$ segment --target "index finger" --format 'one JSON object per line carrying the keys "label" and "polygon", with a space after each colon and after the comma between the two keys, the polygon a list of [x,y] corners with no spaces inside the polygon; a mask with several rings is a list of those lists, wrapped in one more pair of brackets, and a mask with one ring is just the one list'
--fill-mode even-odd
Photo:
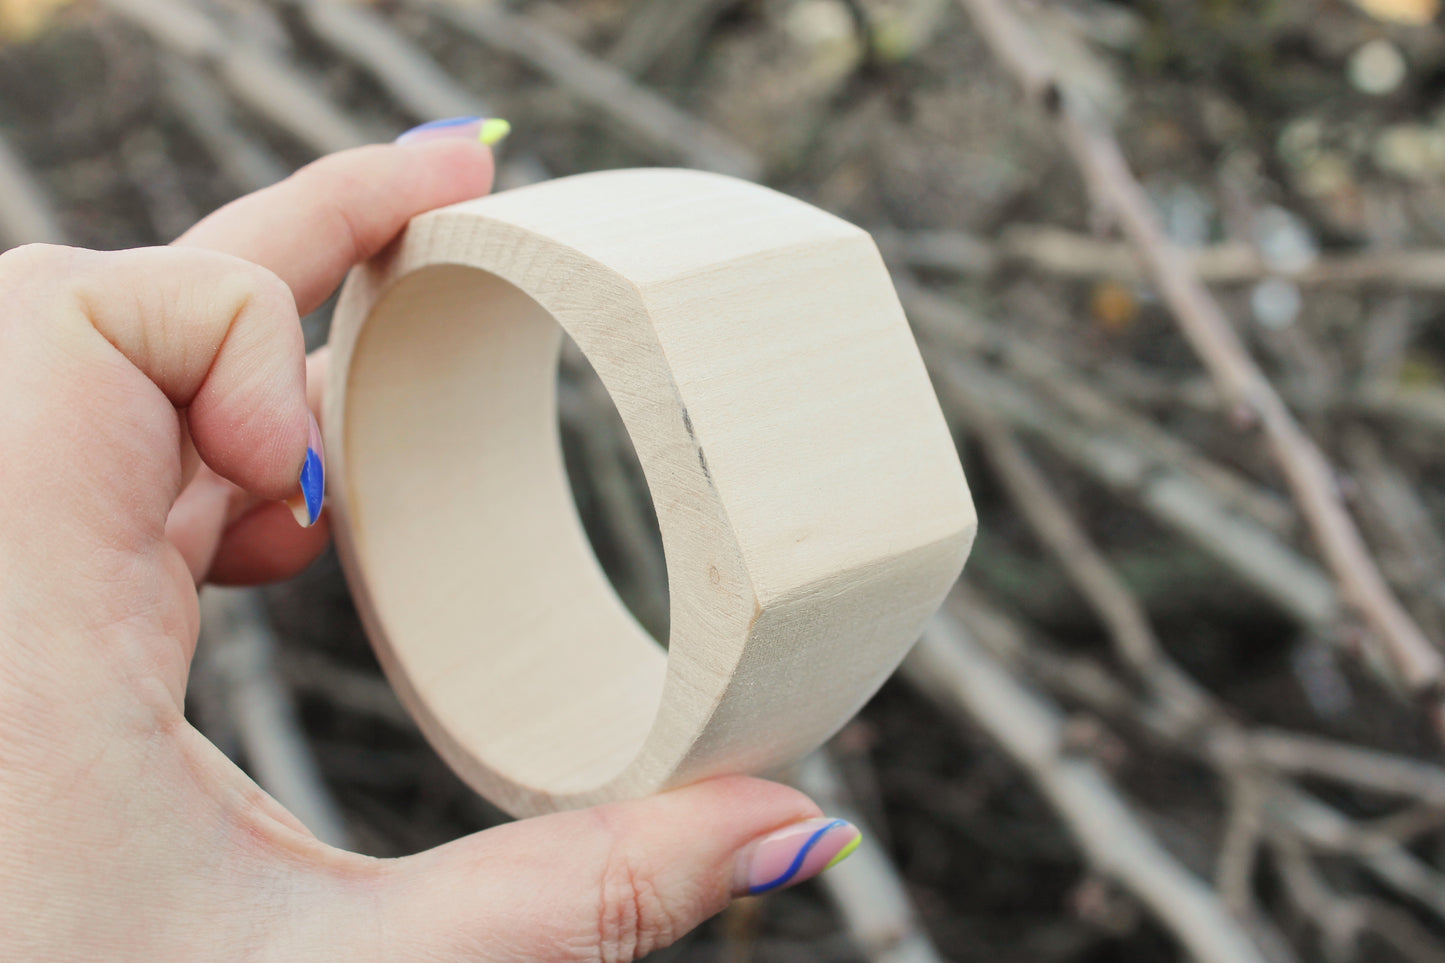
{"label": "index finger", "polygon": [[301,315],[316,309],[329,297],[353,265],[378,253],[418,213],[485,194],[492,184],[493,160],[490,148],[471,139],[439,139],[404,145],[371,145],[324,156],[276,184],[233,201],[197,223],[173,243],[225,252],[268,268],[289,284]]}

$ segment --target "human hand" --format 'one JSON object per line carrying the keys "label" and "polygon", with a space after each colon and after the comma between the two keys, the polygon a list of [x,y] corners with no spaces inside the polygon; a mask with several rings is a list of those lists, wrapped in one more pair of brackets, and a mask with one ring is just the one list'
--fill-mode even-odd
{"label": "human hand", "polygon": [[292,574],[325,545],[325,522],[301,529],[280,501],[293,493],[308,443],[307,405],[317,408],[324,355],[305,363],[297,315],[321,304],[352,264],[377,252],[417,212],[485,193],[492,173],[487,149],[462,139],[364,148],[323,159],[282,184],[242,199],[207,218],[172,247],[112,253],[35,246],[1,255],[0,450],[0,863],[0,960],[628,960],[673,941],[743,890],[810,877],[855,842],[856,829],[817,820],[817,807],[793,790],[756,779],[725,778],[641,800],[509,824],[405,859],[373,860],[321,844],[184,720],[181,705],[198,626],[197,580],[258,581]]}

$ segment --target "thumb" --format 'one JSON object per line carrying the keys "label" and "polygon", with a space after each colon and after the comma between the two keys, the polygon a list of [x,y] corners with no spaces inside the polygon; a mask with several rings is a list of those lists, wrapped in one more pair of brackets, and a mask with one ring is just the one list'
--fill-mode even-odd
{"label": "thumb", "polygon": [[305,394],[304,346],[296,307],[289,288],[269,270],[228,255],[192,249],[144,248],[111,253],[33,244],[0,257],[0,286],[14,296],[25,324],[13,325],[12,351],[28,351],[30,384],[14,407],[37,414],[8,429],[21,433],[35,487],[53,481],[54,465],[62,464],[92,484],[65,486],[64,516],[92,524],[132,523],[151,534],[161,529],[182,482],[177,412],[184,411],[190,438],[202,458],[221,476],[265,499],[281,499],[293,494],[312,445]]}
{"label": "thumb", "polygon": [[668,945],[723,908],[734,896],[780,888],[810,878],[854,849],[860,834],[849,822],[820,818],[817,806],[796,790],[758,779],[728,776],[643,799],[505,825],[393,863],[382,892],[384,924],[375,929],[396,942],[358,954],[363,959],[414,958],[441,961],[631,961]]}

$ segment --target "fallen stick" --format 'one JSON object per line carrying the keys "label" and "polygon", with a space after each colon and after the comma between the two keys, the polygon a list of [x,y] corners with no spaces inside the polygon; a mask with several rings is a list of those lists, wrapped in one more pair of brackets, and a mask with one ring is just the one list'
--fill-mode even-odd
{"label": "fallen stick", "polygon": [[1377,539],[1394,546],[1396,584],[1414,592],[1419,600],[1433,608],[1433,612],[1420,613],[1422,617],[1433,615],[1438,626],[1440,613],[1445,612],[1445,542],[1428,507],[1421,498],[1416,485],[1386,455],[1380,442],[1372,435],[1363,431],[1353,431],[1346,435],[1345,448],[1351,463],[1351,471],[1359,486],[1365,521],[1373,521]]}
{"label": "fallen stick", "polygon": [[217,73],[238,100],[320,156],[362,145],[375,140],[341,108],[320,92],[322,85],[290,63],[258,46],[236,45],[216,64]]}
{"label": "fallen stick", "polygon": [[[1021,224],[1008,227],[994,240],[955,230],[877,231],[880,246],[892,257],[911,267],[986,277],[1010,265],[1080,281],[1109,279],[1131,284],[1149,283],[1150,277],[1130,244],[1047,225]],[[1300,268],[1284,269],[1270,265],[1249,244],[1231,242],[1180,251],[1191,269],[1208,285],[1247,285],[1271,277],[1286,279],[1303,287],[1334,288],[1376,288],[1430,292],[1445,292],[1445,250],[1429,249],[1327,254]]]}
{"label": "fallen stick", "polygon": [[985,730],[1027,773],[1070,829],[1094,871],[1120,885],[1174,934],[1198,963],[1266,963],[1266,958],[1210,888],[1189,872],[1144,828],[1110,780],[1092,760],[1067,752],[1064,743],[1064,717],[1051,702],[1021,685],[946,612],[936,617],[902,667],[907,679],[949,711],[964,716]]}
{"label": "fallen stick", "polygon": [[[1354,858],[1383,883],[1439,913],[1445,913],[1445,876],[1414,855],[1384,829],[1356,823],[1289,780],[1293,774],[1308,774],[1352,785],[1429,800],[1441,789],[1439,769],[1428,764],[1293,733],[1275,731],[1251,732],[1226,714],[1213,713],[1200,733],[1187,734],[1167,724],[1143,702],[1131,708],[1112,693],[1099,702],[1095,691],[1079,685],[1078,670],[1061,671],[1060,657],[1026,639],[1020,626],[996,610],[964,582],[951,598],[991,652],[1065,692],[1104,714],[1115,717],[1122,708],[1132,721],[1142,723],[1151,739],[1214,768],[1221,779],[1252,779],[1254,791],[1236,800],[1247,808],[1227,830],[1221,861],[1221,883],[1231,889],[1237,902],[1248,883],[1248,863],[1253,860],[1262,828],[1270,838],[1298,839],[1324,852]],[[1428,829],[1434,824],[1407,810],[1403,815],[1411,825]],[[1251,931],[1262,939],[1269,935],[1257,916]]]}
{"label": "fallen stick", "polygon": [[234,121],[229,101],[215,79],[186,59],[171,52],[162,54],[160,65],[164,80],[162,87],[163,95],[197,139],[206,149],[215,164],[241,193],[253,191],[284,179],[290,170],[272,151],[244,132]]}
{"label": "fallen stick", "polygon": [[642,76],[664,57],[675,63],[679,50],[695,49],[696,38],[736,0],[651,0],[633,6],[637,9],[626,18],[622,32],[607,54],[607,61],[632,76]]}
{"label": "fallen stick", "polygon": [[[1431,434],[1428,443],[1435,444],[1434,434],[1445,432],[1445,389],[1433,386],[1406,386],[1375,382],[1308,400],[1294,394],[1290,401],[1300,404],[1315,404],[1320,413],[1350,413],[1390,420]],[[1178,378],[1160,374],[1116,358],[1097,370],[1099,380],[1108,384],[1111,396],[1150,406],[1180,404],[1201,412],[1220,413],[1226,409],[1214,383],[1203,377]]]}
{"label": "fallen stick", "polygon": [[921,286],[895,268],[895,283],[913,324],[943,347],[989,357],[1019,380],[1052,399],[1093,428],[1127,440],[1156,460],[1173,466],[1210,488],[1225,506],[1246,515],[1276,534],[1283,535],[1293,527],[1297,517],[1290,503],[1236,471],[1200,454],[1194,447],[1159,427],[1154,421],[1123,406],[1094,385],[1102,380],[1061,360],[1064,350],[1054,351],[1012,331],[1007,323],[985,321],[957,303]]}
{"label": "fallen stick", "polygon": [[1436,731],[1445,739],[1445,661],[1391,592],[1339,497],[1333,470],[1321,451],[1306,434],[1252,358],[1216,302],[1179,249],[1163,232],[1145,191],[1129,169],[1115,135],[1081,100],[1060,84],[1039,45],[1007,0],[959,0],[1003,65],[1014,74],[1029,99],[1041,105],[1058,130],[1093,194],[1117,219],[1162,296],[1232,410],[1258,424],[1344,597],[1370,628],[1374,640],[1408,691],[1428,701]]}
{"label": "fallen stick", "polygon": [[616,68],[591,55],[570,42],[492,4],[484,5],[446,0],[412,0],[444,20],[494,48],[519,59],[550,77],[573,97],[602,111],[652,148],[684,162],[688,166],[753,180],[760,178],[764,166],[755,154],[712,126],[701,121],[635,81]]}
{"label": "fallen stick", "polygon": [[1407,963],[1437,963],[1445,954],[1445,947],[1408,912],[1375,899],[1342,896],[1330,890],[1324,878],[1311,863],[1302,842],[1282,835],[1271,841],[1280,869],[1279,875],[1285,893],[1300,913],[1309,918],[1320,933],[1327,960],[1357,960],[1359,936],[1369,929],[1394,948]]}
{"label": "fallen stick", "polygon": [[65,235],[56,212],[44,188],[6,141],[0,137],[0,249],[33,242],[64,243]]}
{"label": "fallen stick", "polygon": [[1338,620],[1340,612],[1333,586],[1323,572],[1268,530],[1223,504],[1212,491],[1193,477],[1140,451],[1123,438],[1089,429],[1048,409],[1016,382],[968,359],[931,352],[925,356],[946,409],[956,404],[960,393],[967,392],[1011,423],[1044,437],[1057,452],[1117,493],[1141,505],[1152,516],[1204,550],[1306,627],[1322,634]]}
{"label": "fallen stick", "polygon": [[985,449],[989,462],[1004,483],[1004,489],[1040,541],[1055,558],[1107,630],[1116,656],[1153,692],[1160,707],[1167,710],[1174,724],[1184,731],[1201,725],[1207,715],[1218,711],[1211,696],[1165,656],[1144,608],[1095,545],[1009,428],[968,393],[959,392],[954,410]]}
{"label": "fallen stick", "polygon": [[384,17],[368,6],[337,0],[307,0],[300,5],[307,24],[318,37],[361,69],[373,75],[403,109],[417,120],[464,116],[496,116],[491,107],[444,72],[432,58],[394,30]]}
{"label": "fallen stick", "polygon": [[1445,919],[1445,875],[1419,858],[1395,840],[1359,827],[1333,807],[1289,784],[1277,784],[1271,788],[1265,811],[1283,831],[1296,836],[1309,845],[1327,852],[1352,855],[1381,882],[1429,910],[1439,919]]}
{"label": "fallen stick", "polygon": [[248,768],[258,783],[324,842],[346,849],[350,840],[338,808],[320,776],[314,756],[296,718],[294,705],[277,677],[274,656],[277,644],[266,614],[254,590],[207,588],[201,596],[203,658],[208,660],[226,700]]}
{"label": "fallen stick", "polygon": [[236,99],[319,155],[367,143],[372,139],[345,111],[319,92],[321,85],[278,54],[249,39],[229,36],[224,28],[193,5],[177,0],[102,0],[108,9],[142,28],[161,46],[213,70]]}
{"label": "fallen stick", "polygon": [[1322,778],[1340,784],[1362,787],[1379,793],[1410,798],[1438,807],[1445,807],[1445,769],[1428,762],[1306,735],[1274,730],[1256,730],[1245,737],[1247,752],[1254,761],[1266,764],[1281,773]]}
{"label": "fallen stick", "polygon": [[874,834],[870,834],[825,749],[807,756],[798,766],[794,783],[831,815],[849,820],[863,828],[862,842],[852,856],[819,878],[869,963],[941,963],[942,958],[922,927],[899,872]]}

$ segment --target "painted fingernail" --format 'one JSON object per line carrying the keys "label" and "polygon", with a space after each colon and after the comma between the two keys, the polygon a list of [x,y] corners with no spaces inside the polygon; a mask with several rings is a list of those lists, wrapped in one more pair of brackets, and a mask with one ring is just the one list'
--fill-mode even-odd
{"label": "painted fingernail", "polygon": [[297,493],[288,499],[287,503],[298,523],[304,527],[309,527],[317,521],[322,510],[325,486],[325,458],[321,432],[315,417],[308,412],[310,434],[306,456],[299,478]]}
{"label": "painted fingernail", "polygon": [[509,122],[501,118],[455,117],[425,123],[412,128],[397,137],[395,143],[405,145],[446,138],[462,138],[473,139],[489,146],[497,144],[510,133],[511,127]]}
{"label": "painted fingernail", "polygon": [[842,861],[856,849],[861,841],[861,834],[857,827],[845,820],[822,817],[799,822],[756,840],[740,852],[735,872],[734,895],[758,895],[805,881]]}

